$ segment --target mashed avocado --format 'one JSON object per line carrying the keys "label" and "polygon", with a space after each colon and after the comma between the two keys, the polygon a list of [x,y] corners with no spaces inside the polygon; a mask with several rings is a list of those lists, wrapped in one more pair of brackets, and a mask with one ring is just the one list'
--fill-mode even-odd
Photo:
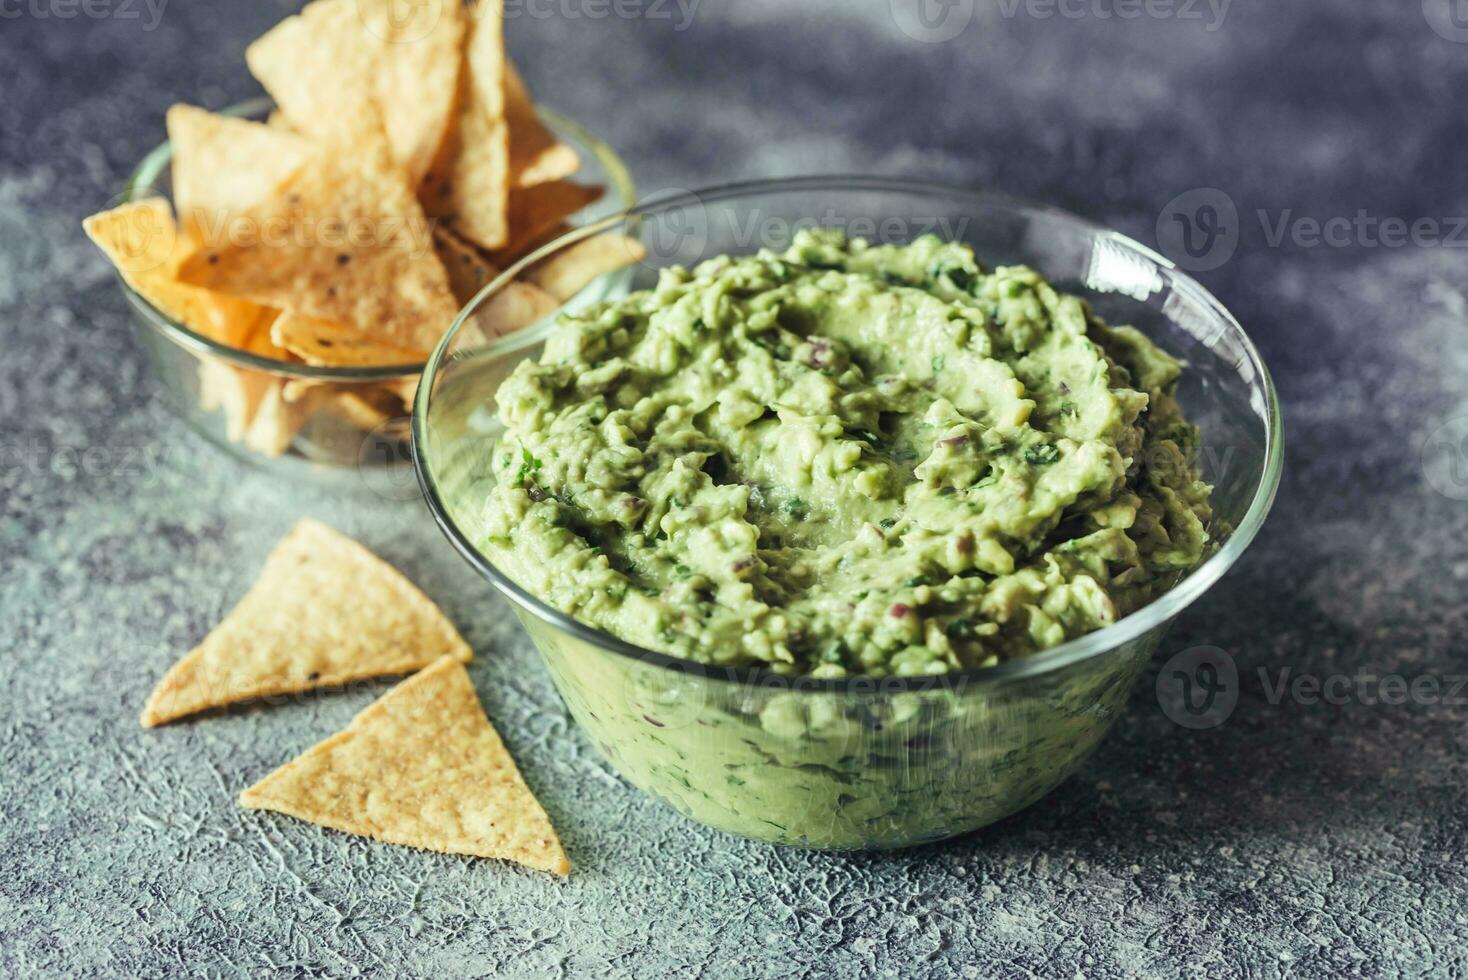
{"label": "mashed avocado", "polygon": [[1182,366],[1131,327],[1107,327],[1077,297],[1061,294],[1029,267],[982,268],[968,247],[929,236],[902,247],[809,231],[788,249],[664,270],[656,287],[561,318],[539,361],[524,362],[497,392],[504,434],[495,445],[481,547],[520,585],[566,613],[636,644],[694,661],[821,677],[939,674],[1022,657],[1110,624],[1158,595],[1199,562],[1208,543],[1209,492],[1192,462],[1197,436],[1171,395]]}

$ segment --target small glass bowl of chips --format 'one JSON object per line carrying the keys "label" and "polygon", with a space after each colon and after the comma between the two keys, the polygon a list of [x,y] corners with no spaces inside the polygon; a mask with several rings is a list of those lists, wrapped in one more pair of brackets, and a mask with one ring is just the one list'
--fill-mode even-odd
{"label": "small glass bowl of chips", "polygon": [[[273,309],[249,323],[253,310],[236,311],[227,300],[204,311],[188,307],[166,311],[136,287],[138,271],[116,253],[145,257],[158,251],[147,239],[180,235],[164,197],[173,198],[173,144],[165,142],[147,155],[129,181],[113,215],[130,206],[153,204],[153,209],[135,210],[115,235],[119,242],[113,256],[139,337],[181,418],[207,439],[245,461],[285,474],[331,479],[357,469],[375,491],[408,500],[417,496],[408,447],[411,406],[424,363],[325,364],[294,356],[271,341],[272,322],[281,315]],[[587,192],[562,204],[544,230],[516,237],[513,246],[498,254],[477,249],[456,235],[447,223],[431,221],[434,247],[445,268],[457,303],[467,303],[507,265],[576,224],[619,211],[636,203],[634,187],[625,165],[612,149],[569,118],[536,105],[534,113],[559,152],[572,151],[579,160],[573,187]],[[513,310],[487,329],[505,333],[548,315],[550,298],[542,296],[529,309]],[[220,116],[277,123],[270,98],[260,98],[223,110]],[[241,338],[238,345],[221,343],[221,334]]]}

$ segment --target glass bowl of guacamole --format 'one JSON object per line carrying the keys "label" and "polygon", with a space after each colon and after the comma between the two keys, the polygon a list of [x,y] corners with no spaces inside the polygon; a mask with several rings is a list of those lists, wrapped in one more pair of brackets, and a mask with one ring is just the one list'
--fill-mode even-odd
{"label": "glass bowl of guacamole", "polygon": [[[1141,244],[1057,210],[951,187],[884,179],[807,177],[674,194],[568,234],[505,272],[469,305],[428,364],[412,418],[415,465],[430,507],[454,547],[511,602],[577,722],[627,780],[707,826],[774,843],[832,849],[891,848],[932,841],[983,827],[1036,801],[1075,770],[1113,722],[1171,620],[1229,569],[1259,530],[1277,490],[1282,448],[1279,408],[1267,371],[1242,328],[1207,291]],[[558,292],[561,311],[510,334],[486,326],[525,283]]]}

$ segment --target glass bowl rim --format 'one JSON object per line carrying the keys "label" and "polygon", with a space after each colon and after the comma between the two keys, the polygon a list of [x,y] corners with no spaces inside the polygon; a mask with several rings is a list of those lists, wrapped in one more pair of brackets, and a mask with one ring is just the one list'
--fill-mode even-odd
{"label": "glass bowl rim", "polygon": [[[594,646],[651,666],[746,686],[791,689],[808,693],[894,694],[975,683],[1001,683],[1061,670],[1111,651],[1170,621],[1210,589],[1239,559],[1258,534],[1277,496],[1283,465],[1283,416],[1274,382],[1253,341],[1223,304],[1170,260],[1132,238],[1064,210],[1002,193],[914,179],[833,174],[748,180],[655,196],[624,212],[579,227],[526,256],[484,287],[465,307],[435,348],[424,370],[413,404],[411,451],[418,482],[435,522],[461,556],[512,602],[541,621]],[[1264,400],[1265,443],[1262,472],[1244,516],[1222,547],[1158,598],[1111,625],[1032,655],[978,668],[932,675],[872,677],[868,674],[818,680],[805,675],[783,675],[761,667],[727,667],[688,660],[645,648],[575,619],[535,597],[503,573],[466,538],[446,508],[426,463],[427,408],[436,376],[460,327],[487,296],[515,280],[524,270],[552,254],[623,225],[672,208],[736,199],[756,194],[819,190],[859,191],[952,196],[1069,223],[1085,233],[1141,255],[1173,277],[1168,286],[1208,309],[1243,350]],[[552,328],[548,325],[503,337],[483,348],[482,356],[492,359],[512,353],[539,339]]]}
{"label": "glass bowl rim", "polygon": [[[117,280],[127,300],[148,321],[149,325],[175,343],[199,355],[206,355],[278,376],[316,381],[364,383],[399,380],[420,375],[428,363],[358,367],[316,366],[270,358],[228,346],[196,332],[157,308],[118,275]],[[573,119],[553,109],[537,104],[536,113],[556,128],[567,133],[595,158],[607,173],[611,191],[625,208],[637,204],[635,185],[624,161],[611,146]],[[171,141],[166,140],[146,154],[129,177],[117,202],[118,206],[156,195],[152,185],[172,159]],[[218,110],[223,115],[245,118],[263,116],[276,106],[270,96],[258,96]],[[456,319],[447,332],[459,325]]]}

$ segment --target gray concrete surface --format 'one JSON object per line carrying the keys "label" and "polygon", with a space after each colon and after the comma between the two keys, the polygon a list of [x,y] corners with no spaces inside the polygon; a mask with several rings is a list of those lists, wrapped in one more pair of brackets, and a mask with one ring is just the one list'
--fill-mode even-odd
{"label": "gray concrete surface", "polygon": [[[1444,4],[1241,0],[1219,8],[1149,6],[1138,19],[1106,18],[1110,3],[936,2],[930,30],[884,1],[698,3],[684,30],[676,5],[622,5],[645,16],[599,18],[590,0],[519,4],[510,42],[545,101],[592,122],[624,152],[647,190],[741,177],[836,170],[935,177],[1049,201],[1153,242],[1171,201],[1191,188],[1218,188],[1237,207],[1236,252],[1202,277],[1249,327],[1276,374],[1287,411],[1290,455],[1280,502],[1262,539],[1229,577],[1181,618],[1159,658],[1204,643],[1228,650],[1242,672],[1238,707],[1222,726],[1191,732],[1169,721],[1147,676],[1125,718],[1085,771],[1031,810],[965,839],[895,855],[835,856],[772,849],[703,831],[621,783],[571,724],[504,604],[450,552],[422,508],[275,484],[204,444],[172,418],[132,336],[112,277],[78,228],[162,133],[162,111],[177,98],[220,107],[256,91],[242,64],[243,46],[295,5],[286,2],[29,0],[0,4],[0,826],[0,973],[29,975],[413,974],[423,976],[1465,976],[1468,960],[1468,708],[1452,677],[1468,672],[1468,443],[1452,420],[1468,415],[1468,252],[1454,220],[1468,214],[1468,48]],[[234,806],[239,788],[347,722],[377,688],[280,708],[250,708],[147,734],[134,721],[153,680],[230,607],[278,536],[303,513],[334,522],[401,566],[443,603],[481,655],[472,672],[486,704],[562,831],[577,874],[563,882],[489,863],[388,848]],[[1439,238],[1393,248],[1356,226],[1339,243],[1313,245],[1298,220],[1358,215],[1439,222]],[[1353,679],[1339,705],[1273,692],[1283,668],[1296,675],[1434,678],[1394,705]]]}

